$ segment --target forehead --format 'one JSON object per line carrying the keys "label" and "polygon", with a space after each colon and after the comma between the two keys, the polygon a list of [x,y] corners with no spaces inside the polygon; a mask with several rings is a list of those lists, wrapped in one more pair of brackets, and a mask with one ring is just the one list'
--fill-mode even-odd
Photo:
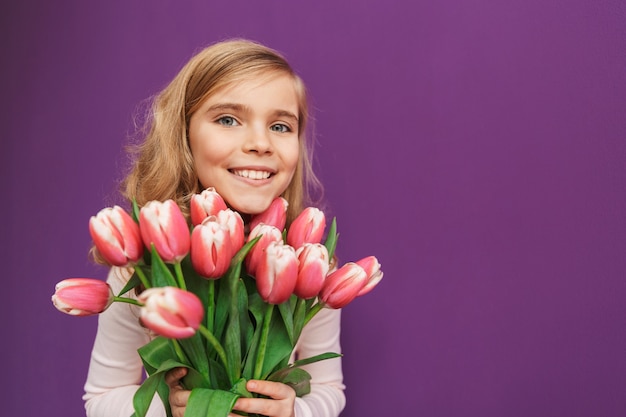
{"label": "forehead", "polygon": [[223,86],[207,96],[207,97],[200,107],[209,107],[222,104],[229,105],[239,105],[247,107],[264,108],[268,110],[275,110],[288,111],[297,115],[302,110],[301,99],[298,93],[297,82],[291,74],[279,73],[264,73],[239,79]]}
{"label": "forehead", "polygon": [[250,93],[260,89],[276,90],[277,93],[293,93],[299,99],[296,86],[296,81],[292,75],[281,71],[260,71],[248,73],[226,82],[222,85],[214,90],[209,96],[221,96]]}

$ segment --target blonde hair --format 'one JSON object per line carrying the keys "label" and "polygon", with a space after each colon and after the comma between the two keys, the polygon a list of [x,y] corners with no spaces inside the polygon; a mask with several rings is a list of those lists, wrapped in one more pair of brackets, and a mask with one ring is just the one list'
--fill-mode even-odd
{"label": "blonde hair", "polygon": [[285,73],[293,78],[299,105],[299,161],[291,182],[283,194],[289,205],[287,216],[289,224],[308,204],[317,203],[312,196],[316,191],[321,198],[321,185],[313,172],[311,159],[312,149],[305,137],[309,117],[307,92],[303,82],[280,53],[253,41],[237,39],[214,44],[202,50],[190,59],[166,88],[155,97],[143,130],[146,138],[132,150],[134,161],[132,168],[122,184],[122,193],[129,201],[136,200],[140,207],[152,200],[174,199],[185,213],[192,195],[202,191],[195,169],[188,141],[189,119],[205,100],[217,91],[233,83],[268,73]]}

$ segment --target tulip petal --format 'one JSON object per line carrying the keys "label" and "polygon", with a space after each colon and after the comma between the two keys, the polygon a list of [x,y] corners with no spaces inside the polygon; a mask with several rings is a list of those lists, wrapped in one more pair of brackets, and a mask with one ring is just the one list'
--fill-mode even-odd
{"label": "tulip petal", "polygon": [[194,334],[201,322],[204,314],[204,309],[202,303],[196,295],[190,292],[174,287],[154,287],[146,290],[139,295],[138,300],[144,304],[141,310],[141,321],[143,325],[156,333],[165,337],[180,339],[190,337]]}
{"label": "tulip petal", "polygon": [[186,256],[190,248],[190,233],[185,219],[180,209],[173,200],[168,200],[164,202],[152,201],[147,203],[140,211],[140,230],[144,243],[148,248],[153,244],[156,250],[164,261],[170,263],[178,262]]}
{"label": "tulip petal", "polygon": [[364,269],[355,263],[349,262],[328,276],[320,294],[320,299],[328,306],[335,309],[342,308],[356,298],[367,281],[367,275]]}
{"label": "tulip petal", "polygon": [[287,233],[287,243],[295,248],[299,248],[306,243],[320,243],[325,229],[325,217],[323,212],[317,208],[313,207],[308,207],[301,212],[291,224]]}
{"label": "tulip petal", "polygon": [[279,304],[288,300],[292,293],[296,285],[298,270],[298,261],[294,249],[290,246],[275,242],[271,242],[267,247],[265,251],[265,255],[258,267],[256,278],[256,282],[259,293],[264,300],[271,304]]}
{"label": "tulip petal", "polygon": [[86,316],[98,314],[106,310],[113,301],[114,295],[109,285],[105,282],[97,279],[83,278],[71,278],[59,282],[55,287],[55,293],[52,297],[52,302],[57,309],[67,314],[79,316]]}
{"label": "tulip petal", "polygon": [[253,217],[249,225],[250,230],[254,229],[257,225],[262,224],[270,225],[275,227],[281,231],[284,229],[286,222],[286,215],[289,204],[285,198],[281,197],[278,197],[273,200],[269,207],[263,212]]}

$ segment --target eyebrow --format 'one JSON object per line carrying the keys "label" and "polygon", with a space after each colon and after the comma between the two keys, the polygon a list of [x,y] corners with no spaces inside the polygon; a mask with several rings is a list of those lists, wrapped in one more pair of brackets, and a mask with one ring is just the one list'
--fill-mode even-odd
{"label": "eyebrow", "polygon": [[[231,110],[237,112],[250,112],[250,108],[244,105],[236,103],[218,103],[213,105],[206,110],[206,113],[208,113]],[[299,122],[299,118],[293,113],[289,111],[285,110],[277,109],[272,114],[273,116],[278,117],[291,118],[297,125]]]}

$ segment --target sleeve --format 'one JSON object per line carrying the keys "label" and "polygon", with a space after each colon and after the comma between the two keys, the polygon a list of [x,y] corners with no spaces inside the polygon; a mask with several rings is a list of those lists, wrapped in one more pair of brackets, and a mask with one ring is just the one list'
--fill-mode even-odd
{"label": "sleeve", "polygon": [[[301,398],[296,398],[295,412],[297,417],[337,417],[345,406],[345,399],[341,358],[333,358],[308,365],[304,367],[311,375],[311,392]],[[340,310],[326,309],[320,311],[308,324],[303,331],[296,347],[296,353],[299,358],[305,358],[328,352],[341,353],[340,340]]]}
{"label": "sleeve", "polygon": [[[143,378],[143,367],[137,349],[150,341],[149,332],[139,324],[139,313],[137,307],[126,303],[116,302],[98,316],[98,327],[90,361],[83,399],[85,403],[87,417],[94,417],[129,416],[133,414],[133,397]],[[112,268],[107,279],[114,293],[118,294],[128,278],[128,271],[120,268]],[[164,417],[166,413],[159,397],[155,396],[147,416],[154,417]]]}

